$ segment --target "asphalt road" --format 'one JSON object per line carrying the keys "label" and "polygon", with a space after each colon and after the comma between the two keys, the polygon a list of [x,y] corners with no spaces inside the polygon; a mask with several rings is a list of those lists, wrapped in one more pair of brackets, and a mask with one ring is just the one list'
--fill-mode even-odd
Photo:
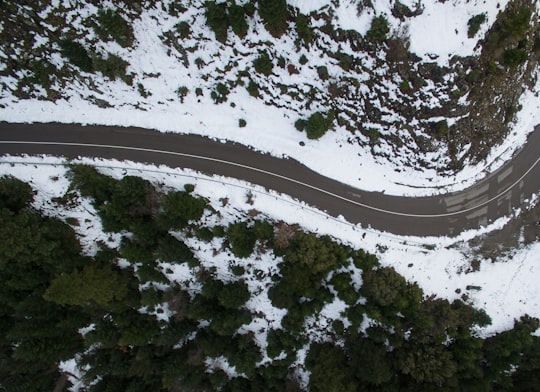
{"label": "asphalt road", "polygon": [[239,144],[214,141],[200,136],[169,134],[138,128],[129,128],[56,124],[18,124],[0,123],[0,155],[46,154],[70,158],[85,157],[110,158],[194,169],[207,174],[216,174],[240,179],[293,196],[334,216],[343,215],[348,221],[372,228],[397,234],[427,236],[449,235],[454,236],[467,229],[475,229],[511,212],[513,208],[521,206],[524,200],[540,190],[540,124],[530,136],[528,142],[511,161],[488,177],[466,190],[441,196],[414,198],[386,195],[380,192],[365,192],[322,176],[291,159],[281,159],[253,151]]}

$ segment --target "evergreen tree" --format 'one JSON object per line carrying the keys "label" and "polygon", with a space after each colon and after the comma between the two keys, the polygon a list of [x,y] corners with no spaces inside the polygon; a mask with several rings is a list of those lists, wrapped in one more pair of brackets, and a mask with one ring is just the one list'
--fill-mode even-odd
{"label": "evergreen tree", "polygon": [[286,0],[258,0],[258,7],[259,13],[267,29],[274,37],[278,38],[282,36],[287,29],[288,9]]}

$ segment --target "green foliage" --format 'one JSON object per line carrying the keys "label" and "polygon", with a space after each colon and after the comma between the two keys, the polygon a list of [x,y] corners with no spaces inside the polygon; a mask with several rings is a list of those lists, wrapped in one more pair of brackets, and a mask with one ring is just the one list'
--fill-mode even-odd
{"label": "green foliage", "polygon": [[253,64],[256,71],[261,74],[268,76],[272,74],[273,64],[271,59],[267,51],[266,50],[262,52],[261,53],[258,58],[254,60]]}
{"label": "green foliage", "polygon": [[176,91],[178,97],[182,104],[183,102],[184,104],[184,100],[188,93],[189,93],[189,89],[185,86],[180,86]]}
{"label": "green foliage", "polygon": [[259,87],[257,83],[252,80],[250,80],[246,89],[250,95],[251,96],[257,98],[259,97]]}
{"label": "green foliage", "polygon": [[61,50],[61,54],[68,59],[71,63],[79,68],[85,72],[93,72],[93,63],[87,51],[80,43],[73,41],[69,39],[62,39],[59,43]]}
{"label": "green foliage", "polygon": [[485,13],[481,13],[473,16],[468,20],[468,38],[472,38],[476,35],[479,30],[481,25],[486,22],[487,17]]}
{"label": "green foliage", "polygon": [[308,61],[307,56],[306,58],[305,54],[302,54],[300,58],[299,57],[299,62],[301,65],[305,65]]}
{"label": "green foliage", "polygon": [[221,3],[219,4],[214,1],[206,1],[205,6],[206,10],[205,13],[207,24],[212,30],[215,34],[217,40],[222,43],[225,43],[227,39],[227,32],[229,25],[227,16],[226,3]]}
{"label": "green foliage", "polygon": [[532,14],[531,10],[527,8],[522,8],[507,16],[502,22],[501,30],[504,36],[513,38],[518,40],[522,38],[530,28],[530,22]]}
{"label": "green foliage", "polygon": [[520,65],[526,62],[528,58],[528,55],[526,51],[522,49],[516,48],[510,48],[512,49],[507,49],[504,53],[504,63],[506,66],[513,67]]}
{"label": "green foliage", "polygon": [[238,223],[234,223],[230,225],[227,230],[227,238],[230,243],[231,247],[231,251],[238,257],[245,258],[249,256],[253,253],[254,248],[257,238],[254,229],[248,226],[247,222],[240,222]]}
{"label": "green foliage", "polygon": [[43,88],[48,89],[51,87],[51,77],[56,74],[57,70],[55,66],[51,63],[45,60],[33,61],[31,68],[34,75],[32,79],[33,79],[34,83],[41,85]]}
{"label": "green foliage", "polygon": [[34,196],[32,188],[26,183],[10,176],[0,177],[0,208],[6,208],[16,213],[28,206],[33,200]]}
{"label": "green foliage", "polygon": [[305,129],[308,139],[318,139],[324,135],[328,130],[330,128],[330,124],[327,118],[320,112],[316,112],[309,117],[305,123]]}
{"label": "green foliage", "polygon": [[117,272],[108,266],[104,267],[100,267],[92,265],[87,265],[82,270],[77,270],[57,276],[46,291],[44,295],[45,299],[61,305],[70,305],[87,306],[93,303],[101,306],[105,306],[114,301],[120,301],[124,299],[127,294],[127,288],[126,283]]}
{"label": "green foliage", "polygon": [[238,37],[243,38],[247,35],[248,29],[248,25],[245,18],[245,12],[244,7],[234,3],[229,5],[228,9],[230,25],[231,25],[233,31]]}
{"label": "green foliage", "polygon": [[370,28],[367,33],[367,38],[373,42],[377,43],[381,43],[386,41],[388,32],[390,31],[389,25],[387,19],[383,16],[373,17]]}
{"label": "green foliage", "polygon": [[328,70],[326,66],[320,66],[318,67],[317,68],[317,72],[320,79],[324,81],[328,80],[330,78]]}
{"label": "green foliage", "polygon": [[187,245],[173,237],[169,234],[168,234],[159,239],[159,243],[157,249],[157,256],[160,260],[172,263],[182,263],[193,259],[193,253]]}
{"label": "green foliage", "polygon": [[299,13],[297,17],[295,26],[298,36],[306,45],[310,45],[313,41],[314,35],[313,29],[309,27],[310,17],[303,14]]}
{"label": "green foliage", "polygon": [[245,119],[239,119],[239,127],[242,128],[246,127],[247,123]]}
{"label": "green foliage", "polygon": [[189,221],[196,221],[200,219],[207,207],[207,203],[204,199],[193,196],[187,192],[178,191],[176,192],[170,192],[163,197],[162,204],[163,212],[160,216],[160,220],[164,225],[166,227],[172,229],[181,229],[187,225]]}
{"label": "green foliage", "polygon": [[129,23],[116,11],[110,8],[103,10],[99,10],[97,17],[98,25],[94,27],[97,34],[102,40],[114,40],[121,46],[125,48],[132,46],[134,39],[133,29]]}
{"label": "green foliage", "polygon": [[277,38],[281,37],[287,29],[287,20],[289,16],[286,0],[257,0],[259,13],[264,23],[266,28],[271,35]]}
{"label": "green foliage", "polygon": [[223,83],[219,82],[216,86],[215,88],[216,89],[211,92],[211,97],[217,105],[218,104],[223,103],[227,101],[227,97],[230,91],[227,86]]}
{"label": "green foliage", "polygon": [[191,28],[189,23],[185,21],[184,21],[177,23],[175,27],[181,39],[185,39],[189,37],[191,34]]}
{"label": "green foliage", "polygon": [[126,70],[129,63],[118,56],[113,54],[109,53],[107,58],[105,59],[99,57],[93,58],[93,66],[95,70],[101,72],[103,76],[107,77],[112,80],[119,78],[130,84],[131,82],[126,73]]}

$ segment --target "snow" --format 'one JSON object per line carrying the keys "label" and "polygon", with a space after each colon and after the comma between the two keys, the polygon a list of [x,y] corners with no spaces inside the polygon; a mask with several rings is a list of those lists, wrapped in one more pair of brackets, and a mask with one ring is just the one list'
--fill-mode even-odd
{"label": "snow", "polygon": [[[540,268],[537,262],[540,242],[524,246],[508,255],[494,260],[474,256],[480,263],[480,270],[474,271],[470,268],[473,256],[466,242],[474,237],[502,227],[511,217],[502,217],[487,227],[462,233],[458,238],[398,236],[349,223],[341,217],[335,218],[292,198],[235,179],[202,175],[193,171],[167,168],[128,162],[83,159],[81,162],[97,165],[105,173],[119,178],[125,175],[137,175],[168,188],[182,189],[185,183],[196,184],[195,193],[209,199],[211,204],[220,211],[225,223],[246,217],[249,211],[257,210],[262,215],[291,224],[298,223],[306,230],[339,238],[344,243],[377,255],[383,266],[392,266],[410,282],[417,282],[427,295],[433,294],[451,301],[466,294],[471,305],[485,310],[492,319],[492,324],[480,332],[485,336],[512,327],[514,319],[524,314],[540,318],[540,292],[537,288],[537,278]],[[0,166],[0,175],[8,174],[29,182],[37,191],[35,207],[48,214],[63,217],[75,216],[86,225],[75,227],[88,251],[92,251],[90,244],[103,239],[95,213],[88,204],[83,210],[50,203],[51,197],[61,197],[66,191],[65,168],[63,159],[50,157],[38,158],[3,157]],[[256,333],[258,344],[264,345],[268,328],[276,328],[284,314],[283,310],[274,308],[268,299],[267,290],[271,284],[270,276],[276,271],[280,259],[270,254],[259,255],[246,259],[235,258],[215,244],[194,242],[190,244],[197,247],[196,255],[210,267],[215,267],[220,279],[229,281],[235,278],[228,269],[230,264],[243,266],[253,275],[245,281],[253,295],[247,304],[248,308],[263,312],[267,321],[257,319],[244,329]],[[194,292],[201,290],[191,280],[188,266],[161,264],[169,279]],[[324,324],[339,317],[343,304],[337,300],[323,308]],[[361,278],[356,271],[353,277],[355,284],[361,284]],[[467,286],[480,286],[481,290],[467,290]],[[247,191],[253,195],[251,203],[247,201]],[[222,207],[223,198],[228,198],[228,206]],[[107,239],[112,247],[118,239]]]}
{"label": "snow", "polygon": [[[254,51],[250,45],[264,45],[272,37],[258,24],[250,24],[249,45],[230,34],[238,55],[234,54],[233,47],[218,44],[205,24],[201,11],[192,7],[178,18],[173,18],[158,7],[146,11],[133,23],[137,42],[134,48],[127,50],[112,42],[99,44],[97,50],[103,55],[108,52],[118,54],[130,62],[128,72],[135,73],[134,87],[139,83],[153,95],[143,99],[135,88],[120,81],[111,81],[98,74],[91,76],[97,88],[92,89],[82,83],[66,86],[64,91],[69,98],[51,102],[39,99],[22,100],[4,92],[0,94],[0,120],[10,122],[52,122],[135,126],[173,132],[199,134],[217,139],[238,142],[277,156],[289,156],[322,174],[361,189],[397,195],[419,196],[452,192],[468,187],[499,167],[526,141],[526,137],[540,121],[540,80],[534,88],[525,92],[520,102],[522,106],[510,137],[501,145],[495,148],[484,162],[467,166],[455,176],[441,177],[436,169],[420,171],[403,165],[410,157],[401,155],[392,163],[383,158],[374,157],[370,148],[347,143],[352,134],[341,126],[318,140],[310,140],[294,128],[295,120],[304,115],[299,102],[281,100],[279,92],[272,93],[284,107],[278,109],[250,96],[243,87],[233,89],[226,104],[215,105],[208,95],[216,81],[204,81],[205,74],[221,74],[230,59],[238,61],[238,69],[251,66]],[[391,1],[373,1],[375,10],[367,8],[358,16],[355,1],[340,0],[333,23],[344,28],[355,28],[363,34],[367,31],[372,15],[387,15],[393,31],[408,31],[412,50],[428,61],[430,55],[436,55],[438,62],[446,62],[450,53],[464,56],[473,54],[476,43],[507,2],[481,1],[450,0],[443,3],[436,0],[423,0],[424,12],[419,16],[400,21],[391,15]],[[298,75],[289,75],[285,69],[274,67],[274,74],[270,78],[290,86],[297,83],[300,89],[325,90],[327,85],[315,77],[317,65],[327,65],[330,75],[344,72],[313,46],[306,54],[309,60]],[[188,54],[190,66],[185,69],[174,55],[170,56],[160,37],[180,20],[189,22],[196,35],[183,43],[186,48],[198,45],[197,51]],[[489,19],[474,39],[467,39],[466,24],[470,15],[485,12]],[[287,58],[298,56],[292,38],[285,36],[268,49]],[[299,7],[302,12],[312,12],[332,3],[328,0],[290,0],[290,4]],[[98,10],[94,5],[80,5],[70,18],[80,20]],[[422,89],[432,106],[438,106],[443,97],[430,86]],[[396,129],[383,127],[379,124],[363,124],[384,134],[399,133]],[[395,98],[399,81],[388,81],[384,84],[390,96]],[[182,104],[175,93],[179,86],[186,86],[190,91]],[[381,105],[378,98],[373,96],[366,84],[362,85],[366,100],[372,100],[374,105]],[[441,151],[426,155],[426,161],[444,162]],[[90,102],[91,97],[109,102],[114,107],[100,108]],[[367,55],[362,65],[369,68],[375,68],[374,58]],[[194,64],[197,56],[206,62],[204,73]],[[374,151],[392,153],[388,145],[375,146]],[[52,62],[57,66],[66,62],[57,53]],[[322,107],[322,103],[315,101],[307,115]],[[18,80],[5,77],[1,82],[15,86]],[[205,96],[197,97],[194,92],[198,86],[204,90]],[[385,119],[397,118],[396,113],[385,111]],[[413,9],[416,1],[403,0],[403,4]],[[369,75],[357,74],[359,82],[364,83]],[[246,120],[247,126],[241,129],[237,124],[240,119]],[[348,52],[347,44],[342,43],[340,50]],[[226,79],[238,76],[224,73]],[[263,85],[267,82],[263,78],[257,81]],[[385,74],[384,66],[376,71]],[[451,118],[447,120],[451,124],[456,120]]]}

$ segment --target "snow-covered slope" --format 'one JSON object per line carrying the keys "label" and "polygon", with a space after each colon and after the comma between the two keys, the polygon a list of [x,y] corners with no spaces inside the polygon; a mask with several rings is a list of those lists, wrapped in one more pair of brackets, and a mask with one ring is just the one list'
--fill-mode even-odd
{"label": "snow-covered slope", "polygon": [[[453,124],[468,116],[468,94],[458,89],[472,68],[464,68],[456,56],[478,56],[482,47],[478,45],[508,2],[413,0],[399,2],[414,16],[395,15],[396,2],[374,0],[370,6],[359,7],[359,1],[290,0],[291,12],[311,13],[309,23],[316,36],[310,45],[303,44],[291,21],[287,33],[276,39],[265,30],[258,13],[246,17],[249,29],[245,38],[239,38],[230,30],[225,44],[219,43],[207,25],[203,1],[182,1],[184,12],[171,12],[169,1],[147,2],[142,9],[122,9],[112,3],[102,3],[102,9],[115,9],[133,28],[134,44],[125,48],[113,40],[99,40],[94,27],[99,10],[92,3],[63,1],[35,8],[19,6],[15,15],[30,20],[26,34],[0,50],[3,65],[0,98],[0,119],[6,121],[59,121],[148,127],[166,131],[195,133],[239,142],[273,154],[291,156],[321,173],[361,188],[396,194],[418,195],[461,189],[498,167],[525,141],[527,135],[540,120],[540,84],[526,88],[519,103],[521,109],[512,125],[513,133],[480,164],[468,164],[455,175],[441,177],[440,173],[450,162],[446,141],[432,132],[440,124]],[[124,79],[112,80],[99,72],[82,72],[59,53],[59,37],[67,37],[83,44],[91,56],[105,58],[112,53],[129,62]],[[326,113],[330,110],[335,114],[333,129],[318,140],[307,139],[305,134],[295,130],[295,121],[318,111]],[[375,16],[384,16],[389,24],[388,43],[373,46],[365,38]],[[274,66],[269,76],[254,71],[253,63],[264,50],[269,54]],[[49,64],[57,70],[56,76],[50,75],[45,87],[36,84],[37,64]],[[486,19],[472,39],[467,37],[467,23],[471,16],[485,13]],[[222,83],[226,88],[224,102],[217,104],[212,96]],[[259,95],[256,99],[246,89],[251,81],[259,86]],[[454,159],[464,158],[470,145],[464,142]],[[190,34],[179,33],[181,23],[189,26]],[[320,77],[320,67],[326,67],[328,77]],[[458,103],[452,94],[463,94]],[[7,22],[2,34],[10,34]],[[238,125],[241,119],[247,123],[243,128]],[[406,54],[398,56],[400,47]]]}

